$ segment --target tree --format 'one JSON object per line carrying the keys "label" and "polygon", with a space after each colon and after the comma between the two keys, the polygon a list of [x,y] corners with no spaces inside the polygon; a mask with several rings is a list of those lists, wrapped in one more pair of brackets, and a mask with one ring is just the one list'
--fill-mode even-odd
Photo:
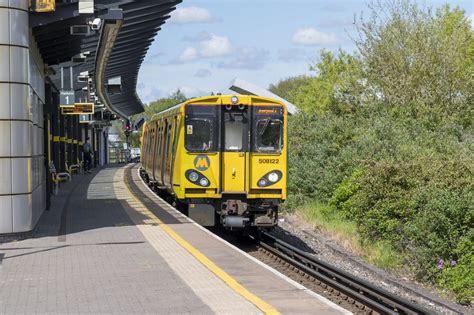
{"label": "tree", "polygon": [[370,5],[371,17],[367,20],[361,19],[358,27],[359,35],[356,43],[363,61],[364,76],[367,81],[367,86],[373,89],[373,98],[380,99],[389,106],[411,108],[416,116],[423,115],[428,111],[439,118],[441,112],[446,114],[464,116],[469,114],[473,99],[474,83],[473,49],[474,45],[474,35],[464,11],[458,8],[451,10],[447,5],[434,12],[430,9],[421,9],[413,2],[406,0],[389,0],[376,2]]}
{"label": "tree", "polygon": [[330,110],[337,112],[353,111],[358,106],[359,100],[356,96],[361,93],[362,88],[360,78],[360,61],[357,56],[353,56],[341,50],[336,55],[330,51],[322,50],[319,57],[319,61],[309,68],[315,74],[299,86],[291,94],[296,105],[307,113],[314,114],[323,114]]}
{"label": "tree", "polygon": [[276,84],[271,84],[268,89],[273,93],[277,95],[290,102],[295,102],[294,98],[293,91],[303,85],[308,83],[311,78],[304,75],[295,77],[291,77],[280,81]]}
{"label": "tree", "polygon": [[[168,108],[185,101],[186,97],[179,89],[168,97],[156,100],[145,106],[145,110],[141,114],[133,115],[131,118],[132,123],[135,123],[144,117],[147,122],[151,119],[153,115]],[[137,131],[132,131],[129,139],[131,147],[140,147],[140,141],[142,133],[142,127]],[[118,130],[119,137],[123,140],[125,140],[125,136],[123,132],[122,128],[118,127],[114,128]]]}

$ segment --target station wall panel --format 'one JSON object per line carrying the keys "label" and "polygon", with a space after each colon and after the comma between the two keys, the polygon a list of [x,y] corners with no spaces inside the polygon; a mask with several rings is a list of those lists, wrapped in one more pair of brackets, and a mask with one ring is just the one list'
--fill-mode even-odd
{"label": "station wall panel", "polygon": [[11,112],[11,108],[12,107],[8,106],[10,101],[10,84],[8,83],[0,83],[0,119],[10,119],[12,114]]}
{"label": "station wall panel", "polygon": [[[28,12],[13,9],[8,11],[10,11],[9,21],[10,19],[10,44],[13,45],[25,46],[28,47],[29,45],[28,19]],[[28,1],[23,1],[26,2]]]}
{"label": "station wall panel", "polygon": [[10,46],[10,81],[24,83],[29,84],[29,52],[28,48]]}
{"label": "station wall panel", "polygon": [[10,47],[8,46],[0,46],[0,81],[9,82],[10,80]]}
{"label": "station wall panel", "polygon": [[0,0],[0,175],[0,234],[32,231],[46,206],[46,173],[44,165],[44,125],[43,110],[45,99],[44,64],[28,25],[28,0]]}
{"label": "station wall panel", "polygon": [[32,230],[34,228],[33,217],[33,194],[29,194],[25,195],[12,195],[13,223],[13,233],[28,231]]}
{"label": "station wall panel", "polygon": [[11,133],[12,137],[11,142],[11,156],[24,157],[30,157],[32,154],[32,123],[29,121],[11,121]]}
{"label": "station wall panel", "polygon": [[28,194],[32,192],[34,183],[33,174],[31,171],[32,169],[32,158],[13,158],[12,161],[12,169],[13,173],[12,178],[12,194]]}
{"label": "station wall panel", "polygon": [[28,11],[29,1],[25,0],[0,0],[0,6],[14,8],[20,9],[26,11]]}
{"label": "station wall panel", "polygon": [[11,118],[13,119],[32,120],[32,116],[30,96],[29,94],[30,88],[28,85],[22,84],[10,84],[11,102]]}
{"label": "station wall panel", "polygon": [[0,195],[7,195],[12,193],[12,172],[11,159],[9,158],[0,158]]}
{"label": "station wall panel", "polygon": [[0,153],[0,157],[10,157],[11,155],[11,122],[9,121],[0,121],[0,135],[2,139],[1,138]]}
{"label": "station wall panel", "polygon": [[0,44],[7,45],[10,43],[9,21],[9,12],[10,10],[6,8],[0,8]]}
{"label": "station wall panel", "polygon": [[3,233],[13,233],[13,221],[12,196],[0,196],[0,232]]}

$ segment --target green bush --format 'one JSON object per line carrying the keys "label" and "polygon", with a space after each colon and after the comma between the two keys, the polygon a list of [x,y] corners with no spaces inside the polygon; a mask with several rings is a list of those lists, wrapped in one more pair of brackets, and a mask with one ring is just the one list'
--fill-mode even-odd
{"label": "green bush", "polygon": [[[453,257],[439,260],[435,270],[433,270],[437,277],[437,281],[439,285],[455,293],[458,302],[464,304],[472,304],[474,300],[474,229],[471,228],[468,234],[462,237],[458,244]],[[455,256],[459,257],[457,260]]]}
{"label": "green bush", "polygon": [[[342,216],[355,222],[362,241],[368,244],[384,244],[374,259],[368,259],[379,265],[387,265],[384,261],[390,260],[394,252],[404,253],[404,259],[420,279],[437,283],[456,293],[460,301],[465,301],[467,293],[460,288],[468,284],[463,278],[468,278],[469,258],[463,258],[455,251],[463,236],[469,233],[474,225],[472,131],[451,122],[441,125],[433,131],[406,111],[395,111],[379,105],[372,105],[353,114],[341,116],[330,112],[323,116],[300,114],[290,118],[289,155],[289,200],[287,207],[294,209],[308,203],[327,204]],[[441,279],[435,263],[441,258],[458,260],[458,267],[454,268]],[[325,220],[323,216],[317,220]]]}
{"label": "green bush", "polygon": [[[362,20],[358,25],[357,54],[321,52],[318,62],[312,66],[313,76],[288,81],[278,86],[303,112],[289,118],[289,168],[287,208],[305,210],[308,206],[316,209],[315,220],[333,222],[337,217],[355,223],[360,241],[374,247],[376,259],[368,259],[384,266],[398,253],[404,254],[402,258],[418,277],[452,291],[462,303],[470,303],[472,299],[474,204],[474,153],[473,109],[474,99],[474,33],[464,12],[458,8],[450,9],[447,5],[435,10],[419,8],[415,2],[407,0],[373,2],[370,6],[369,20]],[[438,269],[437,264],[440,259],[457,261],[457,265]],[[323,209],[331,209],[331,216],[325,216]]]}

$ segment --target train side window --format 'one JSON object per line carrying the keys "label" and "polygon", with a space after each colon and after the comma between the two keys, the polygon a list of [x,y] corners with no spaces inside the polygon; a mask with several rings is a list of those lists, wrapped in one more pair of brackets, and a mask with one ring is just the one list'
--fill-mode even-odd
{"label": "train side window", "polygon": [[158,162],[161,158],[162,136],[162,128],[160,125],[157,130],[157,149],[156,147],[157,160]]}
{"label": "train side window", "polygon": [[210,151],[213,147],[213,132],[212,123],[210,119],[204,118],[192,118],[186,120],[185,135],[185,146],[188,151],[195,151],[199,152],[206,151]]}
{"label": "train side window", "polygon": [[262,152],[280,152],[282,147],[283,139],[283,125],[282,121],[277,119],[266,118],[257,121],[256,127],[257,131],[256,138],[256,150]]}

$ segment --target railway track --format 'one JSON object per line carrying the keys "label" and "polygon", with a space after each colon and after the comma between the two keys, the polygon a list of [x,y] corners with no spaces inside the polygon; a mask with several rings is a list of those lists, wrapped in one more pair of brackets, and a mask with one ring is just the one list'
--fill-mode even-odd
{"label": "railway track", "polygon": [[243,245],[231,237],[221,229],[211,229],[211,231],[276,269],[315,292],[322,295],[356,314],[429,314],[433,312],[383,289],[379,288],[368,282],[352,275],[321,260],[267,233],[260,234],[258,239],[257,250],[245,248],[249,244]]}
{"label": "railway track", "polygon": [[295,247],[267,233],[263,233],[259,242],[259,251],[263,252],[292,273],[296,273],[299,282],[306,286],[311,283],[322,288],[325,292],[335,302],[347,307],[355,313],[380,314],[429,314],[433,312],[404,299],[335,267]]}

